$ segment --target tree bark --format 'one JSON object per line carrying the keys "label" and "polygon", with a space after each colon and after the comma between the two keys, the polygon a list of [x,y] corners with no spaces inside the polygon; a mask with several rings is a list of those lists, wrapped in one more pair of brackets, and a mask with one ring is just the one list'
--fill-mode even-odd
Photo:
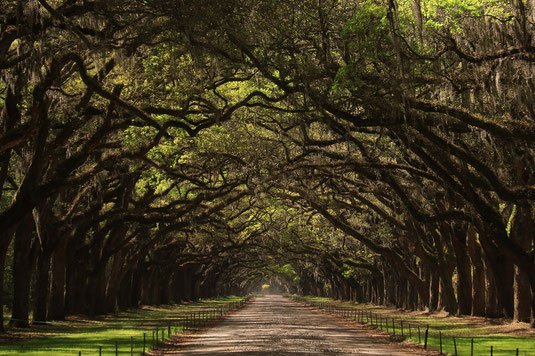
{"label": "tree bark", "polygon": [[387,274],[385,273],[386,294],[387,304],[385,304],[389,306],[397,304],[396,303],[395,296],[395,282],[394,277],[391,272]]}
{"label": "tree bark", "polygon": [[384,279],[382,273],[377,275],[376,274],[375,278],[377,286],[377,295],[378,299],[377,304],[380,305],[384,305],[384,298],[385,300],[384,291]]}
{"label": "tree bark", "polygon": [[491,318],[496,318],[502,316],[498,303],[497,297],[497,293],[495,279],[494,275],[488,265],[488,261],[485,261],[486,290],[485,311],[485,316]]}
{"label": "tree bark", "polygon": [[141,278],[142,274],[140,270],[142,266],[138,266],[138,267],[134,269],[132,277],[132,282],[130,306],[133,308],[135,308],[139,307],[141,298]]}
{"label": "tree bark", "polygon": [[120,290],[119,291],[117,301],[118,308],[123,311],[128,309],[132,307],[132,297],[131,299],[132,293],[132,289],[133,271],[130,270],[125,274],[121,280]]}
{"label": "tree bark", "polygon": [[466,242],[467,236],[466,232],[460,229],[456,229],[452,241],[455,252],[457,268],[457,285],[456,285],[458,304],[458,310],[457,315],[470,315],[472,308],[472,281],[470,260],[467,251],[467,246]]}
{"label": "tree bark", "polygon": [[20,327],[29,327],[30,284],[34,260],[34,252],[32,248],[32,243],[34,235],[34,227],[31,215],[29,215],[23,219],[23,223],[19,225],[15,234],[14,249],[13,280],[14,278],[14,296],[12,310],[12,317],[10,323],[11,326]]}
{"label": "tree bark", "polygon": [[88,314],[92,316],[105,314],[107,312],[106,307],[106,264],[101,265],[89,275],[88,282],[88,309]]}
{"label": "tree bark", "polygon": [[159,277],[161,282],[160,283],[161,292],[160,295],[160,304],[164,304],[165,305],[169,304],[170,300],[170,295],[171,287],[170,289],[171,279],[171,275],[168,273],[162,273]]}
{"label": "tree bark", "polygon": [[530,326],[535,329],[535,298],[532,296],[535,296],[535,266],[532,271],[533,272],[529,274],[530,280],[530,286],[532,298],[531,299],[531,307]]}
{"label": "tree bark", "polygon": [[195,302],[196,301],[199,299],[200,293],[200,288],[201,280],[197,274],[194,274],[193,277],[192,294],[192,298]]}
{"label": "tree bark", "polygon": [[65,320],[65,286],[66,264],[66,256],[68,241],[66,238],[61,240],[52,255],[51,277],[50,290],[50,300],[48,314],[50,320]]}
{"label": "tree bark", "polygon": [[418,293],[418,299],[419,309],[424,310],[430,306],[430,289],[431,275],[428,269],[424,265],[423,263],[419,263],[419,273],[420,277],[424,282],[422,287],[423,291]]}
{"label": "tree bark", "polygon": [[[500,317],[502,316],[513,317],[513,295],[514,267],[510,259],[506,256],[494,245],[486,239],[480,239],[485,255],[485,265],[489,294],[493,294],[487,296],[487,317]],[[490,299],[495,299],[494,301]]]}
{"label": "tree bark", "polygon": [[413,283],[409,282],[408,289],[408,304],[407,308],[410,310],[416,310],[417,306],[417,291]]}
{"label": "tree bark", "polygon": [[0,312],[0,332],[5,332],[4,323],[4,316],[3,312],[4,300],[4,283],[5,273],[4,275],[5,269],[5,263],[7,252],[13,236],[14,235],[6,232],[5,238],[0,240],[0,307],[1,305]]}
{"label": "tree bark", "polygon": [[406,308],[407,296],[407,281],[404,277],[399,276],[396,281],[397,289],[396,303],[397,307],[402,308]]}
{"label": "tree bark", "polygon": [[471,315],[478,316],[485,316],[486,292],[485,270],[482,258],[482,251],[477,239],[477,232],[472,225],[468,227],[467,240],[468,249],[472,266],[472,308]]}
{"label": "tree bark", "polygon": [[35,289],[34,310],[33,317],[34,323],[45,323],[47,320],[47,308],[49,285],[50,259],[49,251],[44,251],[40,251],[38,258],[37,267],[37,277],[35,285]]}
{"label": "tree bark", "polygon": [[160,272],[159,270],[155,269],[154,269],[152,274],[151,277],[152,278],[151,282],[152,288],[151,286],[152,291],[151,296],[151,305],[161,305],[161,285],[159,276]]}
{"label": "tree bark", "polygon": [[126,271],[123,270],[124,266],[124,260],[122,252],[117,252],[113,257],[110,270],[109,276],[107,282],[106,292],[105,313],[112,313],[116,311],[118,298],[122,280]]}
{"label": "tree bark", "polygon": [[[528,273],[517,266],[515,266],[514,285],[514,314],[513,318],[515,321],[528,322],[530,321],[531,311],[531,302],[532,294],[531,294],[529,277]],[[526,204],[525,206],[519,205],[513,222],[513,226],[511,230],[511,238],[522,248],[526,251],[529,251],[532,245],[532,241],[534,234],[534,228],[533,221],[530,215],[530,206]]]}
{"label": "tree bark", "polygon": [[[85,312],[85,288],[87,281],[85,280],[87,276],[85,272],[87,267],[86,264],[81,264],[80,261],[86,260],[87,249],[78,249],[78,240],[72,240],[67,243],[67,250],[71,251],[71,253],[65,255],[66,259],[65,282],[65,314],[73,314]],[[84,287],[83,291],[78,290],[80,286]],[[79,282],[83,278],[83,284]],[[84,308],[84,312],[80,310]],[[81,301],[84,304],[80,304]]]}
{"label": "tree bark", "polygon": [[190,268],[189,266],[184,268],[183,272],[184,276],[183,281],[184,279],[184,283],[183,287],[184,293],[183,293],[185,302],[186,301],[191,301],[192,299],[192,285],[191,266]]}
{"label": "tree bark", "polygon": [[429,311],[435,311],[438,309],[439,305],[439,279],[438,272],[432,271],[431,271],[430,275],[431,279],[430,286],[430,294]]}

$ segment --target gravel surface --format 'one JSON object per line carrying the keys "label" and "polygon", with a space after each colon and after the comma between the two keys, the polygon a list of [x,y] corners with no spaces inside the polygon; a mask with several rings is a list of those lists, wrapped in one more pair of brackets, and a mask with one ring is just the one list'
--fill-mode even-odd
{"label": "gravel surface", "polygon": [[230,315],[217,325],[185,338],[175,338],[152,355],[390,355],[394,356],[431,354],[417,347],[396,342],[391,342],[388,336],[377,332],[373,332],[363,326],[328,315],[280,296],[268,296],[256,298],[238,311]]}

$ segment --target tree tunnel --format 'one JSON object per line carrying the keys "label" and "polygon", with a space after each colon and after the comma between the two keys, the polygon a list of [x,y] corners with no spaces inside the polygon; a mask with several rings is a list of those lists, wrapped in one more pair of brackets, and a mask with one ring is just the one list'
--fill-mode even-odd
{"label": "tree tunnel", "polygon": [[535,325],[534,185],[535,149],[533,1],[411,1],[153,0],[147,1],[105,0],[6,0],[0,11],[0,278],[0,304],[10,308],[13,325],[61,319],[70,314],[100,315],[145,304],[175,303],[219,295],[259,292],[265,284],[280,292],[308,294],[415,309],[445,310],[451,314],[497,317],[506,316]]}

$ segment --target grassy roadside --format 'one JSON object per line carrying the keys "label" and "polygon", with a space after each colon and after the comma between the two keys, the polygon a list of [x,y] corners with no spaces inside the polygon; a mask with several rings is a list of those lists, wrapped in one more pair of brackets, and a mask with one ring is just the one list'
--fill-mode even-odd
{"label": "grassy roadside", "polygon": [[[80,350],[85,355],[99,355],[99,346],[102,346],[102,355],[115,355],[115,346],[117,341],[119,354],[130,354],[132,337],[133,343],[134,355],[140,355],[143,347],[143,337],[145,333],[147,349],[152,345],[153,332],[154,328],[167,329],[170,321],[172,325],[172,331],[175,331],[175,326],[173,322],[189,314],[206,309],[218,308],[233,302],[238,302],[244,298],[238,297],[226,297],[215,299],[207,299],[184,304],[154,307],[146,306],[113,315],[109,315],[97,318],[69,317],[67,321],[57,322],[52,322],[46,325],[36,325],[29,329],[12,329],[5,335],[0,336],[0,355],[10,356],[15,355],[36,356],[53,355],[79,355]],[[181,332],[183,328],[177,327],[176,331]]]}
{"label": "grassy roadside", "polygon": [[[473,338],[473,355],[491,355],[491,348],[494,356],[509,356],[516,355],[516,349],[519,348],[519,355],[535,355],[535,330],[531,329],[527,323],[514,323],[506,319],[488,319],[477,317],[452,317],[443,312],[431,313],[420,311],[411,312],[393,308],[368,304],[358,304],[338,301],[327,298],[298,296],[299,300],[306,303],[327,305],[366,311],[374,314],[373,326],[379,329],[386,330],[385,319],[389,319],[389,332],[392,333],[392,319],[395,319],[396,335],[401,335],[401,320],[404,325],[404,337],[413,341],[423,343],[427,326],[429,327],[428,347],[438,350],[440,349],[440,338],[442,338],[442,349],[444,354],[455,355],[455,344],[457,345],[457,355],[471,355]],[[409,324],[411,329],[409,339]],[[420,337],[418,333],[418,326],[420,331]]]}

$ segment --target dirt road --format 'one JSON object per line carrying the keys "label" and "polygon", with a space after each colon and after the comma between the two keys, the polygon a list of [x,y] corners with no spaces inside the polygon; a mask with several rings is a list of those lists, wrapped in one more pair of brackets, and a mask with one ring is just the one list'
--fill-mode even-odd
{"label": "dirt road", "polygon": [[406,348],[398,343],[390,343],[387,336],[372,334],[364,327],[356,325],[351,326],[335,317],[322,313],[279,296],[267,296],[256,299],[215,326],[183,340],[178,339],[167,345],[155,355],[341,355],[387,355],[398,356],[426,354],[423,350]]}

